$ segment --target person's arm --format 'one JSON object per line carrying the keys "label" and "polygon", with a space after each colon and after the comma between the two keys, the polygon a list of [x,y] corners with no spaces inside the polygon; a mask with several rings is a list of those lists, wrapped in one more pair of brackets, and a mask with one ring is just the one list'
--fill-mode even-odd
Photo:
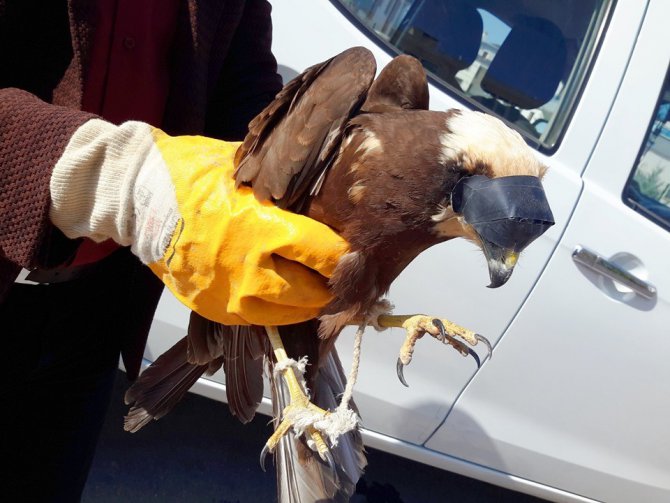
{"label": "person's arm", "polygon": [[250,0],[245,3],[243,15],[236,29],[218,80],[208,105],[205,129],[205,135],[226,140],[242,140],[247,132],[247,125],[265,106],[269,104],[282,87],[281,77],[277,73],[277,62],[271,50],[272,38],[271,5],[265,0]]}
{"label": "person's arm", "polygon": [[50,196],[49,184],[53,168],[61,156],[75,131],[94,116],[90,114],[45,103],[28,92],[12,88],[0,89],[0,256],[12,263],[25,268],[46,267],[60,263],[72,255],[78,245],[77,241],[68,240],[54,227],[49,218]]}

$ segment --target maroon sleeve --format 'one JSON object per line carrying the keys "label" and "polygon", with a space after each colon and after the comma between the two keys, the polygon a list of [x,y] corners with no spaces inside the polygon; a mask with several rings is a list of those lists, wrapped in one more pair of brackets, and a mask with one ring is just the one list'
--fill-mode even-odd
{"label": "maroon sleeve", "polygon": [[62,154],[70,138],[79,126],[95,116],[87,113],[47,104],[29,93],[18,89],[0,89],[0,262],[0,270],[15,270],[16,266],[31,268],[38,266],[55,265],[60,259],[68,257],[75,249],[77,242],[65,238],[50,222],[48,217],[50,201],[49,183],[52,169]]}

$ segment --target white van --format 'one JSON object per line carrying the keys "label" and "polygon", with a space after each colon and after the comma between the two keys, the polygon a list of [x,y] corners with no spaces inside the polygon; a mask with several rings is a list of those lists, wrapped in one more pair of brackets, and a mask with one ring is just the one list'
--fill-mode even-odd
{"label": "white van", "polygon": [[[670,502],[670,198],[670,0],[274,0],[274,51],[285,79],[354,45],[366,46],[374,52],[380,68],[399,52],[419,57],[430,74],[431,109],[466,107],[494,114],[519,131],[550,169],[544,184],[557,223],[523,255],[510,281],[502,289],[487,289],[488,271],[479,251],[467,242],[452,241],[426,251],[395,281],[389,296],[399,313],[423,313],[445,317],[487,336],[495,346],[493,357],[481,367],[432,340],[419,342],[412,364],[405,369],[409,389],[396,378],[395,362],[403,331],[367,332],[355,397],[363,419],[365,441],[370,446],[440,468],[555,501]],[[168,293],[163,294],[145,358],[153,360],[184,335],[189,315]],[[223,374],[199,382],[194,391],[224,401]],[[337,345],[346,370],[350,364],[352,332],[344,332]]]}

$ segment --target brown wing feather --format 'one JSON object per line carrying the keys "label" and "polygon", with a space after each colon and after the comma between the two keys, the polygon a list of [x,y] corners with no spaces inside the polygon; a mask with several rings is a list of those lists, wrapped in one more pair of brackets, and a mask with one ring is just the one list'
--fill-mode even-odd
{"label": "brown wing feather", "polygon": [[250,164],[241,168],[242,160],[246,158],[248,154],[254,152],[285,114],[290,110],[291,106],[309,86],[320,72],[332,59],[312,66],[286,84],[271,103],[248,124],[249,131],[236,153],[234,162],[237,169],[235,175],[238,180],[238,185],[243,181],[252,180],[258,174],[253,170],[261,166],[257,164]]}
{"label": "brown wing feather", "polygon": [[341,133],[349,118],[358,110],[373,80],[376,70],[376,65],[373,55],[366,49],[358,47],[348,50],[322,64],[312,68],[292,81],[274,102],[270,105],[253,126],[237,157],[239,164],[235,175],[237,184],[246,183],[252,185],[256,197],[262,200],[274,199],[280,207],[297,209],[301,200],[308,195],[312,183],[327,166],[336,152],[341,140]]}
{"label": "brown wing feather", "polygon": [[426,74],[421,62],[410,55],[401,55],[396,57],[388,64],[382,70],[371,86],[365,101],[361,107],[361,111],[371,113],[378,113],[408,110],[429,110],[429,93]]}

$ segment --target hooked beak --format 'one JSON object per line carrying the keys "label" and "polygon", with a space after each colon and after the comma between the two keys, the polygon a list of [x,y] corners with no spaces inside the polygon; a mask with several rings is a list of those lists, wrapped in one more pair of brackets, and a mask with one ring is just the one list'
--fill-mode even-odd
{"label": "hooked beak", "polygon": [[491,179],[480,175],[475,175],[459,179],[451,192],[451,204],[454,212],[461,214],[464,222],[469,225],[477,236],[487,260],[491,282],[489,288],[496,288],[506,283],[510,277],[517,262],[520,252],[554,224],[554,219],[539,178],[531,176],[511,176]]}
{"label": "hooked beak", "polygon": [[491,283],[487,286],[490,288],[497,288],[505,284],[511,276],[518,259],[519,253],[512,249],[505,248],[495,244],[480,237],[483,251],[487,261]]}

